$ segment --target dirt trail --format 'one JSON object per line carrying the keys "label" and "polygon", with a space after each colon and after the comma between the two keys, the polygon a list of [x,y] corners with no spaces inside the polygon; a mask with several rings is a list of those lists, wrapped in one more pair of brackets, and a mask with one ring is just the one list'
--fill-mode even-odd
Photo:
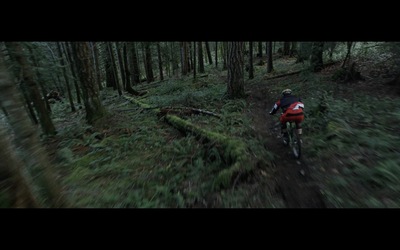
{"label": "dirt trail", "polygon": [[[309,170],[306,161],[306,152],[304,152],[301,160],[297,160],[292,156],[289,148],[284,146],[280,137],[280,126],[275,126],[279,118],[279,113],[271,117],[268,113],[276,100],[268,93],[266,84],[258,84],[252,86],[248,101],[253,104],[252,106],[251,115],[253,118],[255,130],[266,140],[264,147],[275,155],[275,169],[274,178],[276,182],[275,187],[276,192],[281,196],[288,208],[324,208],[326,207],[318,187],[311,178]],[[304,151],[308,150],[306,141],[304,147]]]}

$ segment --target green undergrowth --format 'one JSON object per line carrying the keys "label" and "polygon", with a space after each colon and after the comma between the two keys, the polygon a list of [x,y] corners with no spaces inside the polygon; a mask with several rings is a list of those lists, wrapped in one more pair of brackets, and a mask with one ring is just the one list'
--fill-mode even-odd
{"label": "green undergrowth", "polygon": [[[71,202],[76,207],[138,207],[142,208],[175,207],[245,207],[252,206],[247,192],[236,181],[234,190],[231,185],[232,171],[243,169],[251,170],[257,162],[269,163],[271,155],[265,152],[260,141],[251,136],[249,122],[244,114],[248,106],[244,100],[229,100],[225,98],[226,84],[220,81],[220,75],[211,75],[206,79],[199,79],[195,81],[189,78],[182,80],[166,81],[147,89],[148,93],[144,96],[134,98],[141,106],[135,105],[108,89],[102,91],[102,100],[111,115],[102,126],[94,127],[85,124],[84,112],[69,113],[66,106],[60,108],[53,118],[60,131],[58,135],[60,139],[55,161],[62,176],[62,183]],[[171,126],[155,113],[157,107],[190,107],[203,109],[220,114],[221,118],[205,115],[177,116],[181,119],[209,132],[219,134],[233,143],[228,143],[224,140],[209,141],[192,134],[184,134]],[[255,198],[263,207],[277,207],[273,203],[279,202],[270,198],[264,193],[261,198]],[[244,162],[238,158],[231,158],[230,150],[241,157],[248,157],[249,161]],[[241,151],[234,152],[242,142]],[[215,196],[221,197],[214,201]],[[259,157],[253,161],[255,155]]]}
{"label": "green undergrowth", "polygon": [[[309,156],[327,160],[332,159],[337,159],[323,167],[328,170],[334,170],[335,175],[327,181],[326,195],[334,207],[400,207],[400,200],[397,194],[400,192],[400,151],[399,146],[400,136],[398,132],[400,121],[400,108],[393,104],[395,100],[361,95],[352,100],[335,100],[330,96],[326,98],[327,111],[317,114],[322,122],[313,122],[314,127],[309,129],[312,133],[313,147],[307,151]],[[311,106],[310,108],[319,108]]]}

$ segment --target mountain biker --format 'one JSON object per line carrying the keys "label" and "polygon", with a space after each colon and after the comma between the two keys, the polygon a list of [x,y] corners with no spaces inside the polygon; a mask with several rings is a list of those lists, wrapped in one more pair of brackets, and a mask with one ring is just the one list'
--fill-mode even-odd
{"label": "mountain biker", "polygon": [[300,137],[302,133],[301,122],[304,121],[304,112],[303,114],[304,105],[301,101],[301,98],[295,97],[297,96],[292,95],[292,89],[284,89],[281,93],[282,97],[275,103],[272,109],[268,114],[273,115],[281,108],[282,110],[282,114],[280,118],[281,126],[281,134],[283,134],[283,141],[286,146],[288,143],[288,134],[286,130],[286,122],[291,121],[295,122],[296,126],[299,135]]}

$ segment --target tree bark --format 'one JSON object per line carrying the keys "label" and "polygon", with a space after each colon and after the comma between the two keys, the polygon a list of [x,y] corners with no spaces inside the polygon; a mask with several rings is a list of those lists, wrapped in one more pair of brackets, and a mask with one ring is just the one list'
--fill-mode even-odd
{"label": "tree bark", "polygon": [[320,71],[323,67],[323,56],[322,58],[323,52],[323,42],[314,42],[312,45],[312,51],[310,61],[311,70],[314,72],[316,72]]}
{"label": "tree bark", "polygon": [[102,104],[99,97],[99,91],[98,86],[95,82],[93,72],[92,62],[90,59],[90,51],[89,46],[87,42],[78,42],[74,44],[76,53],[76,57],[80,71],[80,81],[82,85],[83,92],[83,96],[86,112],[86,119],[89,124],[94,125],[96,121],[103,117],[106,113],[105,109]]}
{"label": "tree bark", "polygon": [[218,42],[215,42],[215,65],[217,69],[218,67]]}
{"label": "tree bark", "polygon": [[154,81],[153,67],[152,64],[152,57],[150,47],[150,42],[146,42],[145,45],[145,53],[146,69],[147,73],[146,74],[147,82],[150,83]]}
{"label": "tree bark", "polygon": [[249,44],[249,63],[248,61],[249,65],[249,79],[253,79],[254,78],[254,74],[253,59],[253,42],[250,41]]}
{"label": "tree bark", "polygon": [[243,98],[245,95],[244,87],[243,60],[243,56],[244,42],[228,42],[227,64],[228,70],[228,80],[227,89],[228,97],[232,99],[235,98]]}
{"label": "tree bark", "polygon": [[211,53],[210,47],[208,42],[207,41],[205,42],[206,46],[206,50],[208,58],[208,61],[211,66],[213,63]]}
{"label": "tree bark", "polygon": [[194,59],[193,72],[193,76],[195,80],[196,78],[196,42],[194,42],[193,55]]}
{"label": "tree bark", "polygon": [[262,52],[262,42],[258,42],[258,52],[257,57],[261,58],[263,53]]}
{"label": "tree bark", "polygon": [[71,44],[67,42],[65,44],[65,49],[67,56],[74,81],[74,83],[77,99],[77,103],[79,104],[83,103],[81,101],[81,91],[79,86],[78,77],[75,69],[76,65],[76,63],[73,59],[73,49]]}
{"label": "tree bark", "polygon": [[270,42],[267,42],[267,73],[270,73],[273,69],[273,62],[272,53],[273,55],[272,50],[272,41],[268,41]]}
{"label": "tree bark", "polygon": [[158,59],[159,73],[160,77],[160,81],[163,81],[164,79],[163,71],[162,60],[161,53],[160,42],[157,42],[157,49]]}
{"label": "tree bark", "polygon": [[28,87],[31,100],[34,102],[35,108],[38,114],[43,133],[47,135],[54,135],[57,133],[55,129],[54,125],[46,109],[44,101],[43,101],[37,86],[34,80],[34,74],[29,64],[24,52],[21,44],[17,42],[9,42],[10,47],[12,48],[15,53],[15,57],[21,68],[24,82]]}
{"label": "tree bark", "polygon": [[[38,192],[41,197],[41,203],[51,207],[64,207],[68,205],[67,201],[62,193],[62,188],[58,185],[59,181],[56,175],[51,170],[50,162],[44,149],[41,144],[36,129],[30,123],[26,113],[21,110],[22,105],[20,96],[16,88],[5,69],[4,60],[0,53],[0,106],[4,106],[9,113],[8,119],[15,135],[14,142],[20,153],[17,159],[20,157],[33,179],[38,184],[39,188]],[[1,156],[4,165],[4,160],[9,160],[12,165],[7,167],[13,167],[17,178],[21,178],[26,179],[22,173],[21,164],[17,162],[15,158],[7,158],[7,156]],[[20,179],[20,180],[26,183],[21,183],[21,188],[25,189],[27,196],[28,206],[35,206],[34,198],[28,193],[31,185]],[[18,52],[20,44],[14,44]],[[3,150],[10,147],[2,144]],[[12,157],[9,153],[8,157]]]}
{"label": "tree bark", "polygon": [[202,42],[198,42],[198,57],[199,69],[199,73],[204,73],[205,71],[204,67],[203,50]]}
{"label": "tree bark", "polygon": [[76,111],[73,100],[70,86],[69,81],[69,79],[67,75],[65,62],[64,61],[64,54],[62,51],[61,47],[60,42],[57,42],[57,46],[59,55],[61,60],[60,61],[64,77],[67,88],[67,91],[70,104],[71,108],[71,111],[74,112]]}

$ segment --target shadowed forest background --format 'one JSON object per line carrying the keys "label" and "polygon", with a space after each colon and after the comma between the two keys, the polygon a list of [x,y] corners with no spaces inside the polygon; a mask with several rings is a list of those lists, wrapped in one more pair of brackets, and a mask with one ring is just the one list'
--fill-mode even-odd
{"label": "shadowed forest background", "polygon": [[[213,42],[154,42],[61,42],[0,42],[0,158],[0,207],[5,208],[318,208],[400,208],[400,105],[400,42]],[[280,132],[279,115],[269,116],[269,112],[285,88],[292,89],[294,95],[301,97],[305,107],[304,111],[302,157],[296,161],[288,147],[283,146]]]}

